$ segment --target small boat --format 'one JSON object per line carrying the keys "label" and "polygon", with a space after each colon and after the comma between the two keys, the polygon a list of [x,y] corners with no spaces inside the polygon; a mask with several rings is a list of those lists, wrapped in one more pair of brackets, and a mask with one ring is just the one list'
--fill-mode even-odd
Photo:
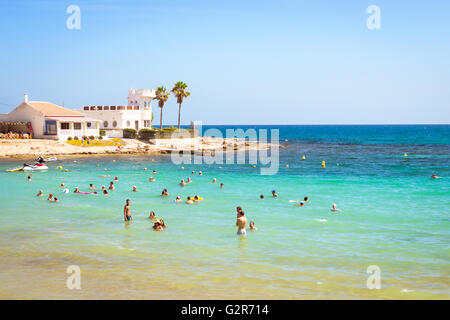
{"label": "small boat", "polygon": [[43,163],[37,163],[33,164],[24,164],[23,168],[21,169],[24,171],[31,171],[44,170],[48,170],[48,167]]}
{"label": "small boat", "polygon": [[46,159],[41,156],[39,158],[35,160],[33,164],[29,164],[25,163],[22,167],[18,167],[13,169],[5,170],[8,172],[28,171],[48,170],[48,168],[45,162],[52,161],[56,161],[57,159],[56,157],[52,157]]}
{"label": "small boat", "polygon": [[46,162],[57,161],[57,158],[55,157],[51,157],[49,158],[42,158],[43,162]]}

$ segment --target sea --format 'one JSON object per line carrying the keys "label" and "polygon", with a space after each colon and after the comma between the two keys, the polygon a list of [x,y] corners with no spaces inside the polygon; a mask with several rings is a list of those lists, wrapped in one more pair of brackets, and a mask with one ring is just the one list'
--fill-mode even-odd
{"label": "sea", "polygon": [[[278,168],[275,174],[261,174],[264,165],[257,156],[257,162],[175,163],[172,155],[149,155],[67,156],[50,163],[47,171],[32,173],[32,181],[27,181],[27,173],[5,171],[22,164],[24,160],[0,159],[0,201],[1,205],[0,240],[0,299],[450,299],[450,125],[243,125],[239,126],[203,126],[203,134],[213,127],[225,135],[227,129],[254,129],[258,134],[266,129],[271,137],[279,136]],[[236,235],[236,206],[242,206],[248,221],[254,221],[258,230],[247,230],[247,236]],[[75,187],[89,193],[89,184],[107,187],[114,177],[119,178],[109,196],[73,193]],[[166,222],[167,228],[161,232],[154,231],[149,216],[150,210]],[[183,198],[198,195],[204,199],[192,205],[173,201],[177,195]],[[124,223],[123,212],[126,199],[130,199],[133,221]],[[49,192],[60,199],[58,203],[46,201]],[[189,177],[194,181],[183,188],[178,183]],[[297,205],[306,195],[309,199],[303,207]],[[65,183],[70,192],[64,193],[60,183]],[[161,190],[168,189],[169,196],[161,197]],[[233,153],[224,155],[224,159],[234,157]],[[35,196],[42,189],[45,197]],[[334,203],[340,211],[330,210]],[[279,195],[273,198],[272,189]],[[139,192],[131,192],[134,185]]]}

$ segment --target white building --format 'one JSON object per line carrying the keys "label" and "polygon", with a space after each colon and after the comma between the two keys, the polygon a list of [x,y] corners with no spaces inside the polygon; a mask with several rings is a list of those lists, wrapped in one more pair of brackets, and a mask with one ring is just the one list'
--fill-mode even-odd
{"label": "white building", "polygon": [[128,106],[83,106],[82,112],[91,118],[101,120],[100,129],[105,130],[108,137],[117,137],[121,138],[123,135],[123,129],[130,128],[138,130],[145,128],[151,128],[152,116],[152,110],[151,101],[155,96],[155,90],[151,89],[130,89],[128,92]]}
{"label": "white building", "polygon": [[24,94],[24,101],[8,114],[0,116],[0,121],[8,121],[27,122],[31,123],[31,131],[33,138],[38,138],[68,140],[66,138],[76,136],[81,139],[84,136],[90,136],[99,137],[99,120],[86,117],[86,115],[80,112],[62,107],[49,102],[37,101],[28,101],[28,94]]}

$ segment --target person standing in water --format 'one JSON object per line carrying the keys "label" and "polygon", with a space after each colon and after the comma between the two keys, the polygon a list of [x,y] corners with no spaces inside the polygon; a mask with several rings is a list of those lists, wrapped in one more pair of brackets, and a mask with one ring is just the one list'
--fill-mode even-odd
{"label": "person standing in water", "polygon": [[237,234],[240,235],[246,235],[246,229],[245,229],[247,222],[244,211],[241,210],[238,214],[238,217],[236,223],[237,228],[238,226]]}
{"label": "person standing in water", "polygon": [[256,230],[254,231],[258,230],[255,226],[255,225],[254,221],[250,221],[249,225],[249,229],[252,230]]}
{"label": "person standing in water", "polygon": [[126,201],[126,205],[124,207],[124,220],[125,222],[133,220],[132,215],[131,217],[130,205],[130,201],[128,198]]}
{"label": "person standing in water", "polygon": [[334,203],[333,203],[331,211],[336,212],[341,210],[337,209],[337,205]]}

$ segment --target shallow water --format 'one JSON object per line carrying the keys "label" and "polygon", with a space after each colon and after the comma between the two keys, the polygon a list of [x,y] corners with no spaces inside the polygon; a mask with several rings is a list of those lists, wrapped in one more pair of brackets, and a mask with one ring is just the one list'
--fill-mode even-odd
{"label": "shallow water", "polygon": [[[150,298],[308,299],[319,298],[350,298],[449,299],[450,181],[450,126],[263,126],[254,128],[279,128],[283,147],[280,151],[280,170],[276,176],[263,176],[248,164],[220,165],[174,165],[168,156],[121,156],[70,158],[49,164],[50,170],[33,174],[33,182],[27,182],[25,173],[7,173],[3,171],[20,163],[3,160],[0,164],[0,201],[3,207],[0,228],[0,284],[0,298],[64,299],[81,298]],[[78,185],[82,191],[88,191],[89,182],[99,186],[108,184],[113,178],[101,178],[105,173],[120,177],[110,197],[62,193],[59,185],[64,182],[71,191]],[[249,220],[254,220],[259,230],[242,237],[235,236],[235,208],[242,206]],[[81,290],[68,290],[66,269],[70,264],[81,267]],[[381,290],[368,290],[366,268],[375,264],[381,269]],[[148,216],[151,209],[169,225],[164,232],[153,232]],[[196,205],[175,204],[173,200],[177,194],[183,197],[197,194],[205,199]],[[134,220],[130,225],[123,222],[123,206],[127,198],[131,199],[131,210]],[[53,204],[35,196],[39,189],[55,194],[62,201]],[[295,207],[288,200],[299,200],[305,196],[311,198],[305,207]],[[195,181],[182,189],[177,182],[190,176]],[[157,170],[155,183],[147,181],[153,169]],[[335,202],[342,211],[334,214],[329,208]],[[166,198],[158,196],[164,187],[172,196]],[[275,188],[280,198],[272,198],[269,192]],[[430,179],[431,173],[436,173],[442,179]],[[70,172],[57,170],[59,164]],[[130,192],[134,184],[140,192]],[[217,178],[218,184],[210,183],[213,177]],[[320,166],[326,160],[326,169]],[[220,189],[220,181],[226,186]]]}

